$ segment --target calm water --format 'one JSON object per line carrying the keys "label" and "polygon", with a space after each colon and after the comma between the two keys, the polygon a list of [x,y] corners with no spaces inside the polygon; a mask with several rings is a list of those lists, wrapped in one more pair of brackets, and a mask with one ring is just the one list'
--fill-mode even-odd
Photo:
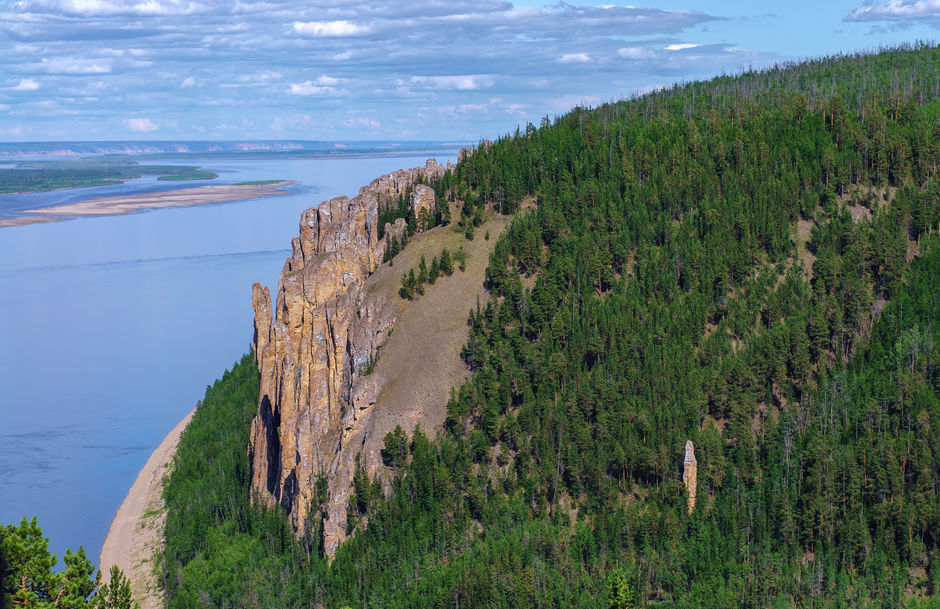
{"label": "calm water", "polygon": [[[312,160],[263,159],[203,160],[199,164],[220,174],[219,183],[272,179],[299,180],[286,195],[236,202],[0,229],[0,525],[36,515],[60,560],[66,547],[84,546],[95,561],[115,512],[145,461],[166,434],[202,397],[207,386],[249,349],[252,333],[251,284],[257,280],[273,290],[303,209],[337,195],[353,195],[373,178],[398,168],[424,165],[424,157]],[[199,184],[169,184],[145,178],[120,186],[0,197],[0,212],[114,194]],[[437,155],[441,162],[456,158]]]}

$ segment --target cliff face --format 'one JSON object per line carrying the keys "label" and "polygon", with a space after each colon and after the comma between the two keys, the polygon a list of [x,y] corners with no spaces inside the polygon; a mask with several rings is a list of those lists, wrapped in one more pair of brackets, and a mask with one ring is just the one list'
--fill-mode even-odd
{"label": "cliff face", "polygon": [[[414,181],[442,175],[446,168],[431,160],[424,168],[403,170],[378,178],[352,199],[338,197],[302,212],[299,237],[292,239],[292,255],[284,264],[274,302],[267,288],[254,284],[252,298],[255,314],[254,350],[260,378],[259,409],[252,423],[249,451],[253,491],[263,502],[285,506],[295,527],[303,527],[310,515],[317,477],[321,474],[327,476],[329,498],[324,526],[324,547],[331,556],[345,533],[345,501],[351,481],[349,464],[355,459],[355,449],[344,446],[344,440],[355,431],[358,419],[373,405],[380,389],[374,379],[364,375],[395,322],[395,313],[381,294],[367,298],[363,292],[364,281],[379,266],[386,244],[376,236],[379,204],[403,193]],[[421,203],[433,206],[433,191],[429,188],[423,193]],[[388,227],[393,233],[405,226]]]}

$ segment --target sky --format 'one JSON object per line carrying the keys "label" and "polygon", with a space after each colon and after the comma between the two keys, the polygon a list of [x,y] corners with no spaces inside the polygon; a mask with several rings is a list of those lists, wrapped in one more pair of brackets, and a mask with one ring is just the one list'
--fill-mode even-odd
{"label": "sky", "polygon": [[554,117],[577,105],[595,105],[671,84],[802,58],[866,50],[913,41],[940,40],[940,0],[789,0],[781,3],[756,0],[667,0],[628,4],[611,0],[551,3],[528,0],[368,0],[0,0],[0,141],[115,140],[235,140],[248,139],[476,141],[499,136],[545,116]]}

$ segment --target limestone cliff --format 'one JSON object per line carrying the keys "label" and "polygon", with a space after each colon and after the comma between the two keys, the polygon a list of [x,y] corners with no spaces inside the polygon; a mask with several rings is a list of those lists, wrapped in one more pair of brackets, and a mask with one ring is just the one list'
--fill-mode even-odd
{"label": "limestone cliff", "polygon": [[[353,198],[339,197],[302,212],[299,237],[292,239],[292,253],[283,268],[274,302],[267,288],[254,284],[252,298],[255,314],[254,350],[260,381],[258,412],[252,423],[249,448],[253,494],[270,505],[282,504],[294,525],[301,529],[310,515],[318,475],[327,476],[329,497],[323,531],[325,551],[331,556],[344,535],[346,500],[351,479],[350,464],[355,457],[355,448],[345,449],[344,440],[355,431],[358,419],[373,405],[380,389],[373,378],[364,375],[395,322],[395,312],[381,295],[366,297],[363,288],[365,280],[380,264],[386,241],[377,239],[378,206],[405,193],[410,185],[441,175],[447,169],[430,160],[424,168],[397,171],[377,179]],[[434,191],[427,187],[413,203],[433,206]],[[401,222],[386,227],[392,234],[405,229]]]}

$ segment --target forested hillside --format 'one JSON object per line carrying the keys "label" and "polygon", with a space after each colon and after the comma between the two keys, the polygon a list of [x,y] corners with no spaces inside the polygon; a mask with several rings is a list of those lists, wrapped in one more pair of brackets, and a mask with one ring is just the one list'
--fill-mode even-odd
{"label": "forested hillside", "polygon": [[[348,514],[359,529],[329,563],[322,557],[317,523],[294,536],[282,515],[252,507],[248,495],[247,422],[254,413],[257,382],[248,357],[211,389],[184,436],[169,486],[165,578],[171,606],[284,607],[607,607],[610,574],[624,574],[636,607],[940,606],[940,261],[940,49],[921,47],[815,61],[681,86],[594,109],[581,108],[482,146],[432,187],[462,203],[461,224],[487,213],[519,213],[497,242],[486,275],[491,298],[469,313],[470,337],[463,353],[473,377],[452,393],[446,429],[389,433],[383,481],[358,475]],[[699,466],[697,500],[691,515],[681,477],[685,441],[694,442]]]}

